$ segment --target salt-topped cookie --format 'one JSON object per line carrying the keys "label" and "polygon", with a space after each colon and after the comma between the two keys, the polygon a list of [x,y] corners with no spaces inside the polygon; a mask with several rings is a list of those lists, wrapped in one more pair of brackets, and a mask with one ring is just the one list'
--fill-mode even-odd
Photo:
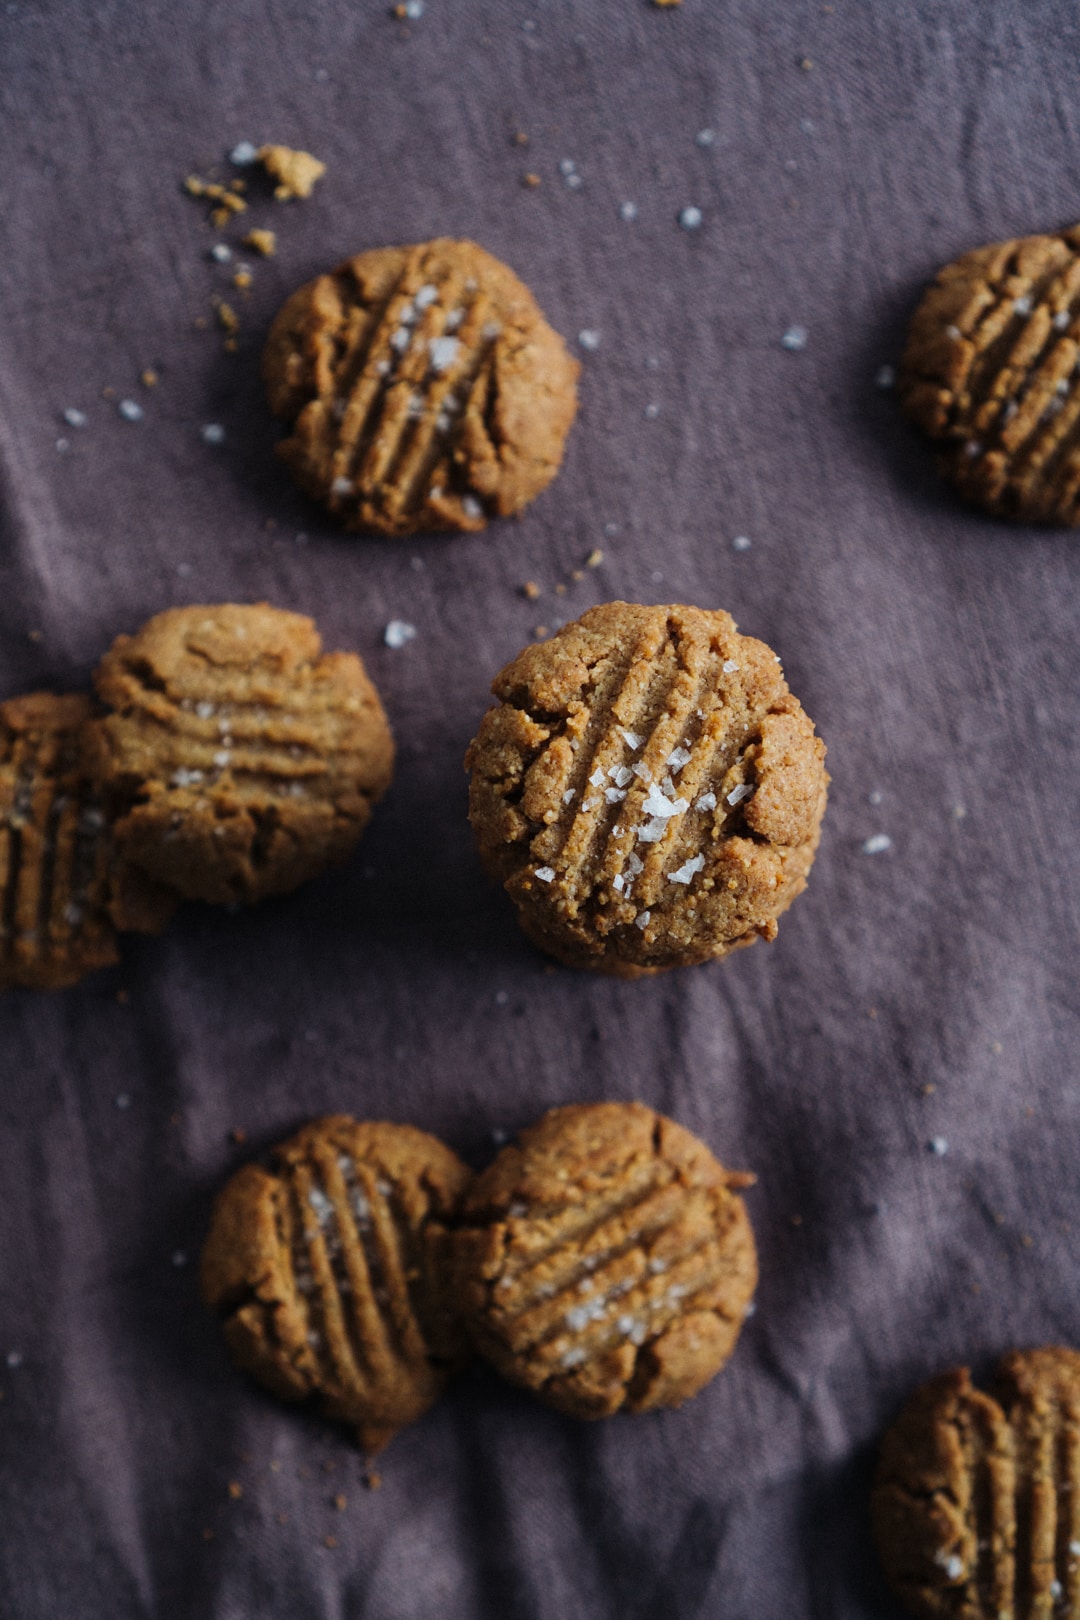
{"label": "salt-topped cookie", "polygon": [[111,712],[85,729],[86,762],[114,809],[116,846],[133,864],[186,897],[216,902],[247,901],[289,890],[351,852],[392,775],[393,743],[379,698],[356,653],[324,653],[313,620],[263,604],[184,607],[160,613],[133,636],[119,637],[94,674],[98,694]]}
{"label": "salt-topped cookie", "polygon": [[271,409],[291,425],[278,450],[301,486],[349,528],[404,536],[421,529],[481,530],[490,518],[516,513],[542,491],[556,474],[576,407],[578,364],[544,319],[532,295],[508,267],[470,241],[441,240],[365,252],[300,288],[285,304],[271,328],[263,363]]}
{"label": "salt-topped cookie", "polygon": [[940,270],[915,312],[897,384],[898,397],[907,415],[940,446],[940,467],[962,496],[995,514],[1023,522],[1077,525],[1080,515],[1080,226],[1056,234],[1033,236],[979,247]]}
{"label": "salt-topped cookie", "polygon": [[640,1104],[603,1103],[554,1109],[504,1149],[467,1193],[451,1245],[459,1299],[475,1346],[508,1378],[570,1416],[591,1418],[679,1405],[714,1377],[732,1353],[758,1279],[755,1247],[744,1204],[737,1192],[755,1178],[723,1169],[704,1144],[679,1125]]}
{"label": "salt-topped cookie", "polygon": [[777,918],[805,886],[816,849],[826,796],[825,750],[767,645],[739,634],[729,614],[682,606],[646,607],[617,601],[591,610],[547,642],[529,647],[497,676],[492,689],[499,702],[484,718],[465,761],[471,771],[470,816],[484,864],[512,898],[529,939],[567,964],[630,977],[710,960],[777,933]]}
{"label": "salt-topped cookie", "polygon": [[158,933],[175,908],[175,896],[157,887],[117,856],[102,796],[81,768],[79,739],[93,709],[88,696],[37,692],[0,702],[0,987],[61,988],[75,983],[89,972],[118,961],[117,930]]}
{"label": "salt-topped cookie", "polygon": [[999,1365],[989,1395],[975,1388],[965,1367],[939,1375],[917,1391],[883,1440],[872,1504],[875,1537],[890,1582],[911,1612],[928,1620],[1059,1620],[1080,1620],[1080,1354],[1071,1349],[1052,1347],[1008,1354]]}
{"label": "salt-topped cookie", "polygon": [[335,1116],[314,1121],[274,1151],[272,1169],[249,1164],[234,1175],[217,1200],[200,1267],[203,1301],[222,1316],[225,1339],[235,1362],[272,1392],[288,1400],[313,1400],[325,1415],[354,1426],[365,1449],[375,1451],[432,1405],[453,1373],[468,1359],[468,1347],[446,1279],[446,1229],[472,1176],[463,1163],[438,1139],[409,1126]]}

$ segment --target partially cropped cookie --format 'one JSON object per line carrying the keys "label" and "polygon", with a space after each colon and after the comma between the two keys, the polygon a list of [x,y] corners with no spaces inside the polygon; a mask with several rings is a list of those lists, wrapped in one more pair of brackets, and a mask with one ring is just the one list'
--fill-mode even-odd
{"label": "partially cropped cookie", "polygon": [[755,1178],[723,1169],[705,1145],[682,1127],[642,1105],[607,1103],[556,1108],[523,1133],[472,1185],[452,1245],[459,1297],[474,1344],[506,1377],[572,1417],[592,1418],[678,1405],[702,1388],[731,1356],[757,1282],[756,1248],[743,1201],[736,1192]]}
{"label": "partially cropped cookie", "polygon": [[915,1394],[883,1441],[872,1505],[875,1535],[889,1580],[910,1611],[929,1620],[1030,1620],[1080,1617],[1080,1353],[1063,1347],[1007,1354],[997,1370],[991,1395],[974,1388],[966,1367],[935,1377]]}
{"label": "partially cropped cookie", "polygon": [[898,396],[907,415],[941,447],[941,468],[963,497],[995,514],[1024,523],[1080,524],[1080,386],[1080,226],[1059,233],[1021,238],[975,249],[940,270],[915,313],[898,381]]}
{"label": "partially cropped cookie", "polygon": [[365,1449],[375,1451],[432,1405],[450,1377],[468,1358],[468,1347],[446,1279],[447,1227],[472,1176],[462,1162],[438,1139],[409,1126],[334,1116],[314,1121],[275,1151],[271,1170],[250,1164],[237,1173],[219,1196],[200,1264],[204,1303],[221,1314],[227,1345],[236,1364],[284,1400],[313,1400],[325,1415],[354,1426]]}
{"label": "partially cropped cookie", "polygon": [[223,605],[170,609],[147,622],[135,635],[119,637],[94,674],[98,695],[111,712],[87,729],[86,762],[116,810],[115,839],[120,852],[141,869],[186,897],[215,902],[248,901],[288,890],[350,854],[392,775],[393,744],[381,703],[358,655],[342,652],[323,654],[320,637],[311,619],[266,605]]}
{"label": "partially cropped cookie", "polygon": [[484,864],[513,899],[528,938],[567,964],[629,977],[707,961],[777,933],[777,918],[806,885],[826,800],[825,748],[783,677],[777,658],[762,642],[740,635],[728,613],[683,606],[646,607],[618,601],[593,609],[546,642],[529,647],[497,676],[492,689],[499,702],[484,718],[465,760],[471,772],[470,817]]}
{"label": "partially cropped cookie", "polygon": [[424,529],[480,531],[490,518],[514,514],[541,492],[556,474],[575,411],[578,364],[544,318],[531,292],[507,266],[470,241],[441,240],[363,252],[297,290],[282,308],[270,332],[262,366],[271,409],[291,425],[278,449],[303,489],[330,509],[346,529],[405,535]]}
{"label": "partially cropped cookie", "polygon": [[90,700],[83,695],[36,692],[0,704],[0,987],[60,988],[71,985],[91,971],[118,961],[117,931],[159,932],[175,907],[175,897],[155,886],[117,857],[101,796],[80,764],[80,736],[92,710]]}

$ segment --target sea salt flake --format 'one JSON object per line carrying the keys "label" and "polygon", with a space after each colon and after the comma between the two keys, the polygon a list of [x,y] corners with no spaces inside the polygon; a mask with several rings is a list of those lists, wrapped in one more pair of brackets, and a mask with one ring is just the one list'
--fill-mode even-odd
{"label": "sea salt flake", "polygon": [[605,799],[610,804],[621,802],[626,798],[626,790],[613,787],[609,787],[605,789]]}
{"label": "sea salt flake", "polygon": [[959,328],[954,324],[950,324],[945,327],[946,336],[955,341],[959,340],[962,334]]}
{"label": "sea salt flake", "polygon": [[417,317],[417,313],[414,305],[410,302],[399,309],[397,317],[400,325],[413,325]]}
{"label": "sea salt flake", "polygon": [[416,627],[406,621],[398,620],[392,620],[385,627],[383,639],[386,646],[393,649],[400,649],[417,636]]}
{"label": "sea salt flake", "polygon": [[566,1312],[564,1318],[565,1325],[573,1332],[580,1332],[588,1325],[589,1313],[585,1306],[575,1306]]}
{"label": "sea salt flake", "polygon": [[667,1262],[659,1257],[650,1258],[649,1265],[649,1271],[654,1274],[661,1274],[665,1272],[667,1268]]}
{"label": "sea salt flake", "polygon": [[650,403],[645,406],[643,414],[646,420],[657,420],[660,414],[660,406],[655,403]]}
{"label": "sea salt flake", "polygon": [[214,753],[213,758],[213,763],[220,768],[224,768],[228,766],[232,757],[228,751],[223,749]]}
{"label": "sea salt flake", "polygon": [[722,666],[724,672],[730,674],[738,671],[740,666],[737,662],[731,659],[726,659]]}
{"label": "sea salt flake", "polygon": [[569,804],[575,796],[575,789],[568,789],[563,792],[562,797],[564,804]]}
{"label": "sea salt flake", "polygon": [[627,745],[631,750],[635,751],[641,748],[644,738],[632,731],[620,728],[620,733]]}
{"label": "sea salt flake", "polygon": [[616,824],[612,829],[612,837],[617,838],[623,837],[624,829],[621,824]]}
{"label": "sea salt flake", "polygon": [[340,474],[332,480],[331,492],[336,495],[342,496],[351,494],[353,490],[353,485],[352,480]]}
{"label": "sea salt flake", "polygon": [[389,340],[391,347],[400,354],[407,350],[412,340],[412,334],[407,326],[399,326],[391,335]]}
{"label": "sea salt flake", "polygon": [[462,509],[466,516],[473,518],[480,518],[483,514],[483,507],[480,501],[474,496],[470,494],[466,494],[462,499]]}
{"label": "sea salt flake", "polygon": [[667,828],[667,823],[666,819],[658,817],[639,827],[637,831],[638,841],[649,843],[659,842],[665,835]]}
{"label": "sea salt flake", "polygon": [[387,359],[383,358],[376,362],[374,369],[378,375],[385,376],[391,371],[391,362]]}
{"label": "sea salt flake", "polygon": [[232,257],[232,250],[227,244],[220,242],[214,244],[210,250],[210,255],[217,263],[226,263],[230,261]]}
{"label": "sea salt flake", "polygon": [[1020,315],[1027,315],[1031,313],[1033,306],[1033,301],[1030,295],[1025,294],[1013,301],[1013,306],[1014,312]]}
{"label": "sea salt flake", "polygon": [[743,552],[751,548],[752,543],[749,537],[743,535],[739,535],[733,538],[732,543],[733,549],[739,552]]}
{"label": "sea salt flake", "polygon": [[611,767],[608,771],[608,776],[614,780],[616,787],[624,787],[633,779],[633,771],[622,765]]}
{"label": "sea salt flake", "polygon": [[635,920],[635,924],[640,930],[644,931],[651,919],[651,912],[647,909],[638,914]]}
{"label": "sea salt flake", "polygon": [[795,325],[788,328],[781,337],[781,346],[791,352],[799,352],[805,349],[808,339],[807,329],[799,325]]}
{"label": "sea salt flake", "polygon": [[753,794],[755,790],[751,784],[741,783],[736,785],[726,797],[726,801],[730,806],[735,806]]}
{"label": "sea salt flake", "polygon": [[638,214],[638,207],[633,201],[624,201],[619,208],[619,217],[625,221],[632,221],[636,219]]}
{"label": "sea salt flake", "polygon": [[257,160],[258,150],[252,142],[245,140],[238,143],[229,154],[230,162],[237,166],[244,167],[249,166]]}
{"label": "sea salt flake", "polygon": [[928,1150],[936,1156],[944,1156],[947,1154],[949,1145],[947,1139],[941,1136],[937,1136],[930,1139],[927,1144]]}
{"label": "sea salt flake", "polygon": [[597,766],[589,780],[590,785],[598,787],[602,786],[604,782],[604,773],[601,767]]}
{"label": "sea salt flake", "polygon": [[200,430],[200,437],[204,443],[214,446],[224,443],[226,436],[226,431],[223,425],[218,423],[206,423]]}
{"label": "sea salt flake", "polygon": [[586,1358],[586,1351],[580,1347],[574,1347],[566,1351],[561,1358],[561,1365],[565,1368],[571,1368],[582,1364]]}
{"label": "sea salt flake", "polygon": [[714,810],[717,804],[717,799],[715,793],[709,792],[699,797],[695,804],[696,810],[704,812]]}
{"label": "sea salt flake", "polygon": [[565,177],[565,183],[568,188],[572,190],[580,189],[583,185],[583,177],[575,172],[570,174]]}
{"label": "sea salt flake", "polygon": [[892,839],[884,833],[878,833],[865,840],[861,847],[864,854],[873,855],[885,852],[892,848]]}
{"label": "sea salt flake", "polygon": [[453,337],[442,336],[428,340],[429,361],[432,371],[438,374],[444,373],[454,362],[461,348],[461,340]]}
{"label": "sea salt flake", "polygon": [[690,205],[681,210],[678,217],[678,222],[683,229],[688,231],[698,229],[703,221],[703,215],[700,208]]}
{"label": "sea salt flake", "polygon": [[665,764],[677,772],[690,762],[692,756],[688,748],[678,747],[665,759]]}
{"label": "sea salt flake", "polygon": [[118,406],[118,411],[122,418],[131,422],[142,421],[144,414],[142,407],[136,402],[130,399],[123,399]]}
{"label": "sea salt flake", "polygon": [[622,893],[625,885],[625,879],[621,873],[616,873],[612,880],[612,884],[617,893]]}
{"label": "sea salt flake", "polygon": [[578,341],[581,348],[588,352],[595,352],[601,345],[601,335],[599,331],[592,329],[586,329],[579,332]]}
{"label": "sea salt flake", "polygon": [[645,814],[658,818],[669,818],[689,809],[689,802],[681,797],[673,799],[666,797],[659,787],[653,784],[644,801],[642,808]]}
{"label": "sea salt flake", "polygon": [[1059,311],[1053,318],[1052,324],[1056,330],[1062,331],[1067,330],[1071,322],[1071,316],[1069,311]]}
{"label": "sea salt flake", "polygon": [[536,869],[534,874],[536,878],[546,884],[552,882],[556,875],[554,870],[548,866],[544,866]]}
{"label": "sea salt flake", "polygon": [[11,1350],[6,1354],[5,1361],[8,1368],[14,1370],[18,1368],[22,1365],[24,1359],[22,1353],[16,1350]]}
{"label": "sea salt flake", "polygon": [[630,1334],[636,1324],[636,1319],[630,1315],[621,1315],[616,1322],[616,1326],[619,1332],[626,1336]]}
{"label": "sea salt flake", "polygon": [[894,387],[896,378],[895,369],[890,365],[881,365],[875,376],[875,386],[882,391],[888,391]]}
{"label": "sea salt flake", "polygon": [[430,283],[424,283],[414,296],[415,307],[420,310],[426,309],[437,300],[438,294],[437,286]]}
{"label": "sea salt flake", "polygon": [[627,869],[631,877],[639,875],[644,868],[644,864],[640,857],[632,851],[627,860]]}
{"label": "sea salt flake", "polygon": [[73,428],[79,429],[86,426],[88,419],[85,413],[73,407],[68,407],[63,412],[63,418],[66,423]]}
{"label": "sea salt flake", "polygon": [[710,147],[715,143],[716,137],[715,131],[711,128],[703,128],[695,135],[694,139],[696,145],[702,148],[706,148]]}
{"label": "sea salt flake", "polygon": [[328,1197],[319,1188],[312,1188],[308,1196],[308,1203],[320,1222],[325,1222],[333,1212],[333,1207]]}
{"label": "sea salt flake", "polygon": [[584,811],[588,811],[595,807],[597,801],[591,798],[589,798],[582,801],[581,809]]}
{"label": "sea salt flake", "polygon": [[633,774],[647,784],[651,783],[653,779],[651,770],[643,761],[638,761],[633,765],[632,770]]}
{"label": "sea salt flake", "polygon": [[668,874],[669,882],[688,885],[694,874],[702,870],[705,864],[705,858],[703,854],[699,854],[688,860],[677,870]]}
{"label": "sea salt flake", "polygon": [[645,1341],[647,1337],[647,1330],[646,1325],[642,1322],[638,1322],[627,1336],[630,1342],[636,1346],[640,1347]]}
{"label": "sea salt flake", "polygon": [[459,328],[467,312],[463,306],[459,306],[449,312],[444,322],[444,331],[448,333],[455,331]]}
{"label": "sea salt flake", "polygon": [[565,177],[575,172],[576,166],[575,161],[569,158],[565,158],[559,161],[558,166],[559,172]]}

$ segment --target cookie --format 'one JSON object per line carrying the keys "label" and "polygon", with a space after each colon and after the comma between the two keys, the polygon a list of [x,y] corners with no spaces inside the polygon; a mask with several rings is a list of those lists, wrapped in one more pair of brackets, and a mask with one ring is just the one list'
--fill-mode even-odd
{"label": "cookie", "polygon": [[915,313],[898,380],[898,396],[907,415],[941,447],[941,468],[964,498],[999,516],[1026,523],[1080,524],[1080,387],[1076,387],[1080,362],[1080,226],[1057,234],[1034,236],[978,248],[940,270]]}
{"label": "cookie", "polygon": [[631,977],[709,960],[777,933],[777,918],[804,887],[815,854],[826,796],[825,748],[784,679],[775,655],[762,642],[739,635],[729,614],[682,606],[646,607],[617,601],[591,610],[547,642],[529,647],[497,676],[492,689],[500,704],[486,715],[465,759],[471,773],[470,816],[484,865],[511,895],[528,938],[568,965]]}
{"label": "cookie", "polygon": [[300,288],[281,309],[270,332],[263,367],[271,409],[290,423],[290,434],[277,448],[304,491],[325,504],[348,530],[369,529],[393,536],[429,529],[477,531],[491,518],[516,513],[542,491],[556,474],[576,407],[577,363],[543,317],[531,293],[508,267],[470,241],[441,240],[365,252]]}
{"label": "cookie", "polygon": [[80,734],[91,712],[91,701],[84,695],[35,692],[0,704],[0,989],[16,986],[49,989],[70,986],[93,970],[117,962],[117,930],[159,932],[175,907],[175,897],[156,887],[116,857],[101,797],[80,766]]}
{"label": "cookie", "polygon": [[344,1115],[314,1121],[274,1151],[272,1170],[249,1164],[238,1172],[219,1195],[201,1260],[200,1287],[206,1305],[221,1314],[227,1345],[235,1363],[285,1400],[313,1400],[325,1415],[356,1427],[363,1448],[373,1452],[431,1407],[450,1377],[468,1358],[468,1346],[446,1284],[446,1229],[472,1176],[452,1151],[435,1138],[408,1125],[354,1121]]}
{"label": "cookie", "polygon": [[606,1103],[555,1108],[503,1150],[467,1193],[451,1245],[457,1292],[473,1342],[503,1375],[569,1416],[592,1418],[678,1405],[701,1389],[730,1357],[756,1286],[757,1268],[753,1236],[742,1199],[735,1192],[755,1178],[723,1169],[704,1144],[679,1125],[642,1105]]}
{"label": "cookie", "polygon": [[966,1367],[933,1378],[915,1394],[883,1441],[872,1505],[875,1536],[889,1581],[911,1611],[928,1619],[1003,1620],[1080,1618],[1080,1354],[1068,1348],[1046,1348],[1006,1355],[996,1373],[993,1396],[974,1389]]}
{"label": "cookie", "polygon": [[98,695],[112,712],[86,728],[87,766],[116,806],[116,847],[138,867],[186,897],[215,902],[249,901],[289,890],[350,853],[392,776],[393,744],[383,709],[358,655],[343,652],[321,655],[321,640],[311,619],[266,605],[225,605],[171,609],[151,619],[136,635],[119,637],[94,674]]}

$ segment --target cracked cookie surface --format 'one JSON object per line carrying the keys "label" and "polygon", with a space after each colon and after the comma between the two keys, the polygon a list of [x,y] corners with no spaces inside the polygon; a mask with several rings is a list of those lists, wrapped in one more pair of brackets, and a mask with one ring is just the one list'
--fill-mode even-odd
{"label": "cracked cookie surface", "polygon": [[116,934],[121,930],[156,933],[164,926],[175,907],[175,896],[157,887],[117,856],[101,794],[80,766],[81,734],[92,712],[91,700],[84,695],[35,692],[0,702],[0,987],[60,988],[72,985],[88,973],[118,961]]}
{"label": "cracked cookie surface", "polygon": [[231,1179],[218,1198],[200,1264],[203,1301],[221,1315],[226,1343],[236,1364],[277,1395],[288,1400],[314,1399],[323,1414],[356,1427],[362,1447],[373,1452],[430,1407],[470,1352],[446,1282],[447,1227],[472,1176],[464,1164],[439,1140],[410,1126],[333,1116],[312,1122],[274,1152],[272,1169],[248,1164]]}
{"label": "cracked cookie surface", "polygon": [[903,410],[940,448],[941,469],[963,497],[999,516],[1019,521],[1075,526],[1080,519],[1080,226],[1056,234],[1034,236],[978,247],[940,270],[915,312],[896,388]]}
{"label": "cracked cookie surface", "polygon": [[738,1189],[753,1183],[753,1176],[727,1171],[691,1132],[640,1104],[603,1103],[556,1108],[527,1130],[476,1179],[463,1204],[451,1246],[459,1299],[475,1346],[502,1374],[565,1413],[586,1419],[679,1405],[710,1381],[731,1355],[756,1285],[757,1267],[753,1233]]}
{"label": "cracked cookie surface", "polygon": [[577,363],[543,317],[532,294],[507,266],[470,241],[441,240],[362,253],[300,288],[283,306],[270,331],[262,367],[271,409],[291,425],[278,451],[305,492],[323,503],[345,528],[402,536],[424,529],[480,531],[490,518],[511,515],[532,500],[555,477],[576,408]]}
{"label": "cracked cookie surface", "polygon": [[511,895],[528,938],[567,964],[630,977],[714,959],[777,931],[776,919],[803,889],[817,848],[827,788],[823,744],[784,679],[775,655],[762,642],[739,635],[729,614],[682,606],[646,607],[617,601],[593,609],[549,640],[524,650],[492,683],[499,704],[486,714],[465,759],[471,773],[470,816],[485,867]]}
{"label": "cracked cookie surface", "polygon": [[85,728],[86,764],[116,807],[116,845],[134,864],[186,897],[224,904],[287,891],[351,853],[392,775],[393,744],[382,706],[357,654],[324,653],[313,620],[266,605],[225,604],[172,609],[148,621],[135,635],[119,637],[94,674],[98,695],[112,712]]}
{"label": "cracked cookie surface", "polygon": [[875,1537],[889,1581],[914,1615],[939,1620],[1080,1620],[1080,1355],[1072,1349],[1051,1347],[1007,1354],[997,1369],[990,1395],[975,1389],[966,1367],[937,1376],[917,1391],[883,1440],[872,1504]]}

